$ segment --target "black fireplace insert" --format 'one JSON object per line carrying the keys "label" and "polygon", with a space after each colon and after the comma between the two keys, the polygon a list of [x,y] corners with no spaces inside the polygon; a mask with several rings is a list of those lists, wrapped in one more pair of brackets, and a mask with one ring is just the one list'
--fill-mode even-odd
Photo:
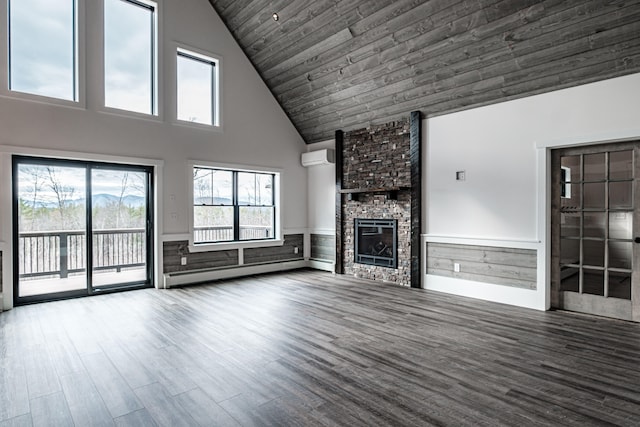
{"label": "black fireplace insert", "polygon": [[392,219],[355,219],[355,263],[393,268],[397,268],[397,221]]}

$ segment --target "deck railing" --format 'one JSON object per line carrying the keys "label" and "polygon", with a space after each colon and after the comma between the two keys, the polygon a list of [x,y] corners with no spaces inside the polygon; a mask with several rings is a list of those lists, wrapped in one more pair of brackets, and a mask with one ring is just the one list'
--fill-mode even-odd
{"label": "deck railing", "polygon": [[[21,278],[31,278],[57,276],[65,278],[74,273],[78,273],[86,270],[86,236],[84,231],[69,230],[65,231],[53,231],[23,232],[19,233],[19,273]],[[114,270],[119,272],[123,269],[144,266],[146,262],[146,234],[144,228],[132,228],[128,229],[115,229],[97,230],[93,232],[93,270]],[[220,226],[218,227],[197,227],[194,231],[195,241],[218,241],[233,240],[233,226]],[[241,226],[240,231],[241,240],[272,238],[271,228],[262,226]]]}
{"label": "deck railing", "polygon": [[[66,278],[69,274],[81,272],[86,269],[86,235],[84,231],[71,230],[69,231],[25,232],[19,234],[19,273],[22,278],[58,275],[62,278]],[[120,271],[124,268],[144,266],[146,261],[145,229],[141,228],[127,229],[97,230],[93,232],[93,270],[111,270]]]}
{"label": "deck railing", "polygon": [[[194,227],[194,242],[206,242],[229,241],[234,240],[233,226],[229,225],[230,226],[200,227]],[[272,228],[263,226],[240,226],[240,240],[265,239],[273,237]]]}

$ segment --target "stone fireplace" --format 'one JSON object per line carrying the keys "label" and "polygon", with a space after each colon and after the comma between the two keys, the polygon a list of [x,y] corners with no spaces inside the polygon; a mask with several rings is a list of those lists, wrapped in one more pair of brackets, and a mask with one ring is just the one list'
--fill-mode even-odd
{"label": "stone fireplace", "polygon": [[393,283],[405,286],[420,287],[420,149],[420,113],[412,113],[410,120],[404,120],[343,133],[338,130],[336,139],[336,273]]}

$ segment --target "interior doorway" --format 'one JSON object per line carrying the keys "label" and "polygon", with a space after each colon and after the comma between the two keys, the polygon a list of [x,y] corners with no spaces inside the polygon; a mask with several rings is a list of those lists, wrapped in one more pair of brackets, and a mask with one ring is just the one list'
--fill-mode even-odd
{"label": "interior doorway", "polygon": [[95,293],[152,286],[152,238],[153,234],[152,211],[152,167],[17,156],[13,156],[14,305],[72,297],[91,295]]}
{"label": "interior doorway", "polygon": [[638,220],[639,192],[638,185],[640,152],[638,143],[623,143],[587,147],[559,149],[552,152],[552,192],[551,215],[552,237],[551,299],[553,307],[563,309],[621,319],[640,321],[640,307],[638,247]]}

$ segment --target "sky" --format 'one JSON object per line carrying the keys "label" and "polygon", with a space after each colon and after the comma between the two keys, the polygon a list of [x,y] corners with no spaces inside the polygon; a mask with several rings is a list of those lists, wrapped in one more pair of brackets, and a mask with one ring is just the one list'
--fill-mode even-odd
{"label": "sky", "polygon": [[149,114],[153,113],[151,76],[152,72],[152,12],[148,9],[120,0],[105,0],[105,102],[106,106]]}
{"label": "sky", "polygon": [[182,56],[177,56],[178,93],[177,106],[178,119],[182,120],[211,125],[213,124],[211,99],[212,89],[212,65],[207,63]]}
{"label": "sky", "polygon": [[[20,198],[31,200],[36,186],[38,198],[41,202],[47,203],[56,202],[56,195],[50,187],[53,180],[64,189],[65,197],[71,200],[82,200],[85,195],[86,169],[81,167],[51,167],[51,179],[46,166],[39,165],[21,164],[19,168],[19,186]],[[123,185],[127,187],[125,195],[141,197],[145,197],[145,174],[141,172],[129,172],[117,170],[99,169],[92,169],[92,195],[107,194],[119,197],[122,191]],[[126,173],[126,182],[124,179]]]}
{"label": "sky", "polygon": [[[10,0],[11,89],[24,92],[70,100],[74,100],[73,28],[70,24],[73,20],[73,1],[67,0]],[[34,19],[34,11],[39,11],[38,19]]]}

